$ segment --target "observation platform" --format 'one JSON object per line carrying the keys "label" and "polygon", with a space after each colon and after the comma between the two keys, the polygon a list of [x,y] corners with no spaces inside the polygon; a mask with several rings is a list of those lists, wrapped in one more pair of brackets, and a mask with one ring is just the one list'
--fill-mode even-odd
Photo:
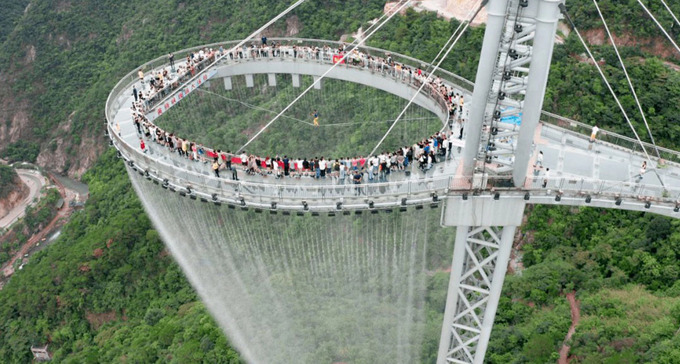
{"label": "observation platform", "polygon": [[[504,200],[521,200],[527,203],[557,204],[604,207],[653,212],[670,216],[680,216],[680,153],[659,147],[660,158],[653,157],[642,179],[636,177],[645,158],[636,140],[601,130],[595,143],[589,143],[590,126],[552,114],[543,112],[541,125],[535,132],[533,158],[542,150],[544,156],[543,167],[530,168],[522,187],[512,187],[507,178],[490,177],[481,171],[472,177],[459,175],[463,142],[456,139],[450,158],[435,164],[425,173],[412,164],[406,170],[391,173],[387,182],[371,183],[352,184],[348,177],[343,183],[335,178],[315,179],[308,177],[276,179],[272,176],[249,176],[239,169],[238,180],[232,180],[230,171],[221,171],[222,178],[215,177],[209,165],[187,159],[149,141],[145,141],[150,150],[144,153],[140,150],[139,139],[130,108],[133,98],[133,87],[139,81],[136,70],[123,77],[108,97],[106,108],[107,128],[111,141],[127,164],[129,173],[139,173],[161,188],[207,203],[224,204],[231,208],[236,208],[304,213],[349,213],[353,211],[405,209],[409,207],[438,206],[441,201],[448,200],[455,204],[473,200],[488,201],[489,207],[500,206]],[[270,75],[284,73],[291,74],[294,86],[299,75],[311,75],[317,80],[335,63],[332,52],[315,52],[312,47],[338,49],[340,42],[286,38],[269,40],[281,44],[281,55],[274,57],[271,51],[262,57],[252,57],[249,47],[243,53],[244,58],[219,57],[194,77],[186,80],[171,79],[168,84],[176,83],[177,87],[169,87],[152,99],[147,117],[150,121],[166,112],[183,97],[190,97],[191,85],[200,87],[200,82],[222,80],[226,89],[232,87],[232,77],[246,77],[246,85],[252,86],[252,74],[269,74],[269,87],[276,87],[276,78]],[[324,76],[378,88],[408,100],[418,91],[419,81],[392,68],[369,64],[364,56],[369,55],[378,60],[390,57],[398,63],[425,70],[432,68],[429,64],[407,56],[371,47],[361,47],[356,62],[349,61],[336,67]],[[437,115],[442,121],[443,129],[448,127],[447,106],[440,94],[427,87],[413,99],[415,103]],[[473,83],[447,71],[439,70],[432,75],[470,100]],[[223,42],[191,48],[175,53],[175,59],[182,60],[189,54],[206,48],[229,49],[238,42]],[[165,56],[141,65],[145,72],[167,69],[174,76]],[[546,168],[550,168],[550,177],[543,188]],[[646,145],[649,155],[657,155],[652,145]],[[116,124],[120,125],[120,137],[116,131]],[[423,135],[412,141],[416,142],[427,136]],[[297,49],[293,58],[293,44]]]}

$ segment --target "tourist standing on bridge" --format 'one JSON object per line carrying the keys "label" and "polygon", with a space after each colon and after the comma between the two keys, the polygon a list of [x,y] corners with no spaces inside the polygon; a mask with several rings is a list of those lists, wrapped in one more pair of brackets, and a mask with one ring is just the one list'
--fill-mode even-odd
{"label": "tourist standing on bridge", "polygon": [[347,166],[343,163],[339,163],[339,177],[338,183],[343,185],[346,177]]}
{"label": "tourist standing on bridge", "polygon": [[244,168],[247,167],[247,155],[245,151],[243,151],[240,156],[241,163]]}
{"label": "tourist standing on bridge", "polygon": [[547,167],[544,176],[544,178],[542,186],[544,188],[546,188],[548,184],[550,176],[550,169],[548,168]]}
{"label": "tourist standing on bridge", "polygon": [[217,158],[215,158],[212,165],[212,169],[215,174],[216,177],[219,178],[219,169],[220,165],[218,161],[220,160]]}
{"label": "tourist standing on bridge", "polygon": [[539,151],[538,155],[537,156],[536,162],[534,166],[535,167],[543,167],[543,158],[544,156],[542,151]]}
{"label": "tourist standing on bridge", "polygon": [[[283,162],[284,174],[284,176],[289,176],[290,172],[290,161],[286,154],[285,156],[284,154]],[[266,36],[265,38],[265,43],[266,41]]]}
{"label": "tourist standing on bridge", "polygon": [[326,174],[327,163],[323,156],[322,156],[318,162],[317,167],[317,178],[325,178]]}
{"label": "tourist standing on bridge", "polygon": [[175,54],[171,53],[168,55],[168,59],[171,67],[172,72],[175,72],[174,63],[174,55]]}
{"label": "tourist standing on bridge", "polygon": [[144,72],[140,68],[138,72],[138,77],[140,81],[142,89],[143,91],[144,89]]}
{"label": "tourist standing on bridge", "polygon": [[597,134],[599,131],[599,129],[597,125],[594,125],[591,132],[590,141],[591,143],[595,142]]}
{"label": "tourist standing on bridge", "polygon": [[643,176],[646,172],[647,166],[647,161],[643,161],[643,162],[640,169],[640,173],[636,176],[637,178],[636,183],[640,183],[643,178]]}
{"label": "tourist standing on bridge", "polygon": [[362,181],[362,174],[360,170],[356,167],[354,167],[354,171],[352,176],[353,184],[355,185],[355,189],[356,195],[361,195],[362,193],[360,185]]}

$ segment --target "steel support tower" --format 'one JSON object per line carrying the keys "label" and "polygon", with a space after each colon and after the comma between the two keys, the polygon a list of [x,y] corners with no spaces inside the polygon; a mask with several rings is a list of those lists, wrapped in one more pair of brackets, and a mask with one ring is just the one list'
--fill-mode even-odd
{"label": "steel support tower", "polygon": [[[486,176],[507,177],[508,182],[518,187],[524,185],[532,153],[534,134],[539,121],[552,56],[561,0],[490,0],[487,7],[488,19],[475,84],[463,158],[463,176],[469,178],[473,187],[484,188]],[[520,225],[526,203],[515,200],[497,200],[473,198],[448,197],[441,221],[445,226],[456,226],[457,230],[447,299],[438,355],[438,364],[451,363],[482,363],[486,352],[509,260],[516,227]]]}

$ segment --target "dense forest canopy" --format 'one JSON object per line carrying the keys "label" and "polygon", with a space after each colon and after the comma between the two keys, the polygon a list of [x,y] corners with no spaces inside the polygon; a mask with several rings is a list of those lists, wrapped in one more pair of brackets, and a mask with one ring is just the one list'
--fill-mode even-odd
{"label": "dense forest canopy", "polygon": [[[31,258],[30,267],[16,274],[0,294],[0,362],[31,362],[30,345],[49,342],[56,362],[183,362],[238,363],[240,359],[200,302],[146,217],[114,152],[106,151],[85,178],[92,195],[85,209],[74,216],[55,245]],[[554,362],[571,320],[564,294],[575,290],[582,307],[582,320],[571,343],[573,361],[589,363],[649,362],[668,363],[680,362],[680,305],[678,221],[640,213],[538,206],[530,210],[520,241],[525,271],[506,280],[487,359],[494,363]],[[241,38],[285,8],[289,3],[260,0],[184,2],[178,1],[49,1],[7,0],[0,18],[0,95],[8,104],[0,127],[17,127],[12,115],[18,109],[29,111],[29,125],[21,128],[21,140],[2,144],[4,154],[35,160],[39,150],[48,155],[65,152],[74,166],[87,150],[103,151],[103,106],[109,91],[118,79],[138,65],[174,50],[216,41]],[[659,145],[678,148],[680,79],[667,62],[677,63],[677,55],[665,59],[650,53],[652,43],[663,36],[633,0],[624,2],[605,0],[599,2],[614,33],[635,35],[637,42],[621,49]],[[545,104],[545,109],[630,135],[620,113],[593,67],[582,58],[584,51],[572,33],[556,48]],[[375,0],[309,1],[268,31],[269,35],[337,39],[380,15],[384,2]],[[438,19],[433,13],[405,12],[368,43],[430,62],[459,22]],[[447,272],[432,273],[427,296],[427,326],[422,362],[432,363],[436,354],[448,280]],[[473,80],[484,28],[470,28],[443,67]],[[627,86],[610,45],[593,46],[617,92],[627,95]],[[600,29],[593,4],[586,0],[568,0],[567,7],[581,31]],[[645,2],[678,41],[680,30],[658,2]],[[630,96],[621,97],[640,134],[647,135]],[[676,14],[680,14],[680,3],[668,2]],[[68,170],[68,165],[54,164],[50,167]]]}
{"label": "dense forest canopy", "polygon": [[6,197],[9,193],[13,191],[12,185],[18,183],[19,179],[17,174],[15,170],[11,167],[4,165],[0,164],[0,188],[0,199]]}

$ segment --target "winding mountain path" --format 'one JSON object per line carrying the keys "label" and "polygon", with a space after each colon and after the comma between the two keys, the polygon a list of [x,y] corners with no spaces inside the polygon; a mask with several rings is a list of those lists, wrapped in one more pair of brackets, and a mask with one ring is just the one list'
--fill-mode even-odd
{"label": "winding mountain path", "polygon": [[37,171],[24,169],[17,169],[16,171],[23,183],[27,185],[30,191],[28,195],[21,204],[18,205],[5,216],[0,219],[0,229],[4,229],[19,219],[24,216],[26,207],[30,205],[36,197],[38,197],[42,188],[45,184],[45,178],[38,173]]}
{"label": "winding mountain path", "polygon": [[577,325],[580,319],[580,302],[575,299],[575,292],[570,292],[566,294],[566,297],[569,302],[570,306],[572,323],[565,338],[564,343],[559,353],[560,355],[558,362],[558,364],[568,364],[569,362],[568,356],[570,348],[567,343],[575,332],[576,325]]}

